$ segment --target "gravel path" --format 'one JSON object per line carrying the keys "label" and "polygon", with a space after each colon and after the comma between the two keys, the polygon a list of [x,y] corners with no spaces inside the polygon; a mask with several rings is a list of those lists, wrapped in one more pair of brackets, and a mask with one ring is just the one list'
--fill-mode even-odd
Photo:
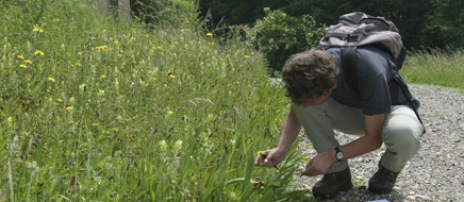
{"label": "gravel path", "polygon": [[[422,136],[420,151],[406,166],[400,174],[393,192],[385,195],[373,195],[366,188],[368,180],[377,171],[377,163],[385,149],[385,146],[374,152],[349,160],[352,175],[355,188],[338,196],[334,201],[370,201],[374,200],[401,201],[464,201],[464,95],[453,89],[426,85],[410,85],[411,90],[422,103],[419,112],[428,132]],[[321,176],[312,178],[304,177],[295,177],[295,184],[299,187],[310,190],[312,185],[319,180]],[[310,143],[302,134],[302,140],[299,146],[306,153],[316,154]],[[354,140],[355,136],[338,133],[338,138],[341,144]]]}

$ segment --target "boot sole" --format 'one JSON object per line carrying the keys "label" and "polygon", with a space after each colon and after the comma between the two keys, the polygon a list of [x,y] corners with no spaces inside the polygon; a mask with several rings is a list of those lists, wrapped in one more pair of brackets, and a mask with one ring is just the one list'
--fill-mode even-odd
{"label": "boot sole", "polygon": [[345,192],[351,190],[353,188],[353,184],[349,184],[351,185],[344,186],[342,189],[335,193],[323,193],[313,192],[313,196],[321,200],[332,199],[336,197],[336,196],[342,192]]}
{"label": "boot sole", "polygon": [[386,189],[381,187],[369,186],[368,189],[370,192],[377,194],[387,194],[391,193],[393,189]]}

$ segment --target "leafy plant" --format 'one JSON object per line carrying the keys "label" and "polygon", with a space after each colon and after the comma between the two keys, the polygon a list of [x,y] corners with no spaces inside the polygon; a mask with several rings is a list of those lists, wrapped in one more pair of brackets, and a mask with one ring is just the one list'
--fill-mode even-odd
{"label": "leafy plant", "polygon": [[258,20],[253,28],[248,32],[248,37],[251,42],[258,50],[264,54],[270,68],[274,71],[281,71],[286,61],[290,55],[313,48],[317,44],[324,33],[324,27],[318,27],[314,19],[308,15],[304,15],[298,18],[290,16],[281,11],[272,11],[268,8],[265,8],[266,16],[262,20]]}

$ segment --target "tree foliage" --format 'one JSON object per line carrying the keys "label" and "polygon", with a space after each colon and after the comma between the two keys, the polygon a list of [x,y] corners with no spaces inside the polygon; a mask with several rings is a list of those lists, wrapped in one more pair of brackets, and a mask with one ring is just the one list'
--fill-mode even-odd
{"label": "tree foliage", "polygon": [[258,50],[264,54],[269,64],[271,69],[279,71],[282,69],[286,60],[290,55],[310,49],[315,46],[323,35],[324,29],[317,26],[315,21],[310,15],[304,15],[298,18],[287,15],[281,11],[272,11],[268,8],[265,8],[266,16],[262,20],[258,20],[252,30],[249,30],[248,37]]}
{"label": "tree foliage", "polygon": [[460,0],[431,0],[432,4],[435,9],[433,14],[430,18],[432,23],[428,25],[430,30],[438,34],[445,44],[452,48],[464,48],[464,1]]}

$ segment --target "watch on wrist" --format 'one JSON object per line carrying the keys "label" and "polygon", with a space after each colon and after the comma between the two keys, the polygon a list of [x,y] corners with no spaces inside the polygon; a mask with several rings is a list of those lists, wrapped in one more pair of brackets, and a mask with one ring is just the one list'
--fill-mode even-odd
{"label": "watch on wrist", "polygon": [[344,156],[343,151],[341,151],[337,146],[335,149],[335,156],[337,160],[337,161],[341,161],[342,160]]}

